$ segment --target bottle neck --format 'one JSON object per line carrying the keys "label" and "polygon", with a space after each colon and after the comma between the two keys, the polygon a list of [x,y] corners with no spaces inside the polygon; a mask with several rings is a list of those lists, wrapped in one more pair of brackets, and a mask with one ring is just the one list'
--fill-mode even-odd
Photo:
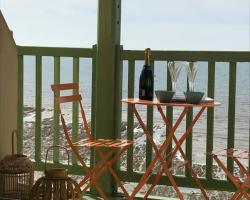
{"label": "bottle neck", "polygon": [[151,50],[152,49],[148,48],[146,49],[145,50],[145,55],[144,66],[150,66],[150,60],[151,54]]}

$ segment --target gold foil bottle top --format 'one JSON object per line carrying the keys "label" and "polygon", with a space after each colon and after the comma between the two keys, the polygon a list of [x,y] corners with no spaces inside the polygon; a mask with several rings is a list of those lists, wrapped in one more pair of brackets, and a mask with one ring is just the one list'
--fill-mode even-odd
{"label": "gold foil bottle top", "polygon": [[146,48],[145,51],[145,63],[144,61],[145,65],[150,66],[151,50],[150,48]]}

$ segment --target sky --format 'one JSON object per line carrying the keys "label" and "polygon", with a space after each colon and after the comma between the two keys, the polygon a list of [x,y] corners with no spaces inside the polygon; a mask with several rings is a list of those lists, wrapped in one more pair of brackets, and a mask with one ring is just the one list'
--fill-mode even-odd
{"label": "sky", "polygon": [[[250,51],[250,0],[122,0],[121,29],[121,43],[125,49],[145,49],[147,46],[154,50],[207,50],[211,51],[215,50],[224,51]],[[0,0],[0,7],[9,27],[13,31],[14,39],[18,45],[31,46],[76,47],[92,47],[97,41],[97,22],[98,0]]]}

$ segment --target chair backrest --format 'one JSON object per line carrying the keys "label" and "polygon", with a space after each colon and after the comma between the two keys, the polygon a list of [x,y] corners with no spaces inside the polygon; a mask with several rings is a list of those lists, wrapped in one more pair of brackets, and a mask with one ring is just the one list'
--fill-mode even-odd
{"label": "chair backrest", "polygon": [[[81,103],[82,97],[79,93],[79,85],[76,83],[66,83],[64,84],[55,84],[51,85],[52,90],[54,93],[55,102],[59,105],[59,110],[63,127],[65,133],[67,132],[68,135],[68,130],[64,119],[60,104],[64,103],[77,102],[78,102],[80,106],[81,114],[83,122],[84,132],[86,132],[87,135],[89,139],[93,139],[93,138],[90,131],[88,127],[88,124],[86,118],[85,112],[83,108],[82,101]],[[72,95],[65,96],[61,96],[59,92],[63,90],[73,90]]]}

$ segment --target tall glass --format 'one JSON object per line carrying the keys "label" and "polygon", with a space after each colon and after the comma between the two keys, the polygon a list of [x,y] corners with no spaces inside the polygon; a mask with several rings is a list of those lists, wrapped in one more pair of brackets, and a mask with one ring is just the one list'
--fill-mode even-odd
{"label": "tall glass", "polygon": [[177,85],[177,81],[181,70],[181,63],[179,62],[171,61],[169,62],[168,63],[168,67],[170,74],[172,82],[172,89],[175,93],[174,97],[175,96],[176,96]]}
{"label": "tall glass", "polygon": [[196,62],[187,62],[186,66],[187,70],[188,82],[189,86],[188,90],[189,88],[189,91],[193,92],[194,90],[194,81],[197,73],[198,67],[198,63]]}

